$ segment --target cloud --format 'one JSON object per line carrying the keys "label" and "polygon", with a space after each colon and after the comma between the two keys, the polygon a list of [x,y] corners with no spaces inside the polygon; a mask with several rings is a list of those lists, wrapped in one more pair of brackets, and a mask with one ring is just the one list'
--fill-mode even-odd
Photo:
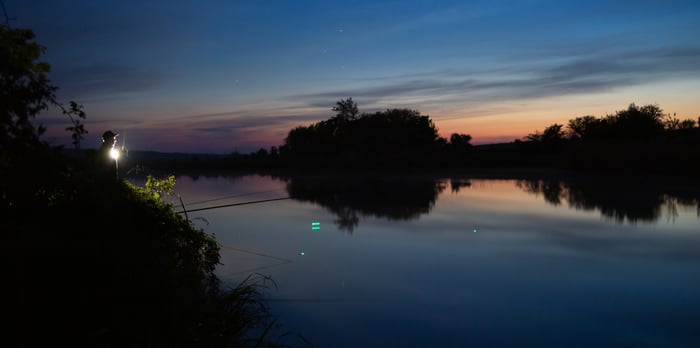
{"label": "cloud", "polygon": [[65,98],[85,100],[89,98],[98,98],[116,94],[123,94],[147,91],[156,87],[165,81],[165,74],[159,71],[149,70],[129,65],[111,62],[105,62],[79,66],[65,70],[59,70],[54,75],[57,85],[61,86],[59,91]]}
{"label": "cloud", "polygon": [[368,79],[366,86],[318,93],[293,96],[289,99],[304,99],[309,106],[327,105],[331,101],[350,96],[356,99],[363,99],[370,104],[380,104],[386,100],[396,101],[402,99],[419,101],[423,107],[450,103],[491,102],[510,100],[553,97],[602,92],[673,79],[694,78],[700,76],[700,47],[670,47],[661,49],[620,52],[605,51],[582,58],[562,57],[549,57],[547,63],[513,62],[512,66],[480,72],[473,70],[445,70],[431,74],[417,74],[389,77],[384,80]]}
{"label": "cloud", "polygon": [[288,116],[258,118],[252,117],[209,120],[184,124],[180,122],[159,124],[154,127],[137,126],[128,130],[131,147],[135,149],[150,149],[162,151],[193,152],[229,153],[235,150],[246,153],[264,147],[277,146],[283,143],[289,128],[285,123],[290,121]]}
{"label": "cloud", "polygon": [[278,116],[267,116],[263,117],[255,116],[248,116],[231,118],[209,121],[206,122],[206,126],[198,127],[193,127],[194,130],[212,133],[227,133],[235,130],[252,129],[273,129],[279,127],[283,127],[287,129],[288,125],[296,121],[302,124],[306,124],[318,121],[320,117],[316,116],[284,115]]}

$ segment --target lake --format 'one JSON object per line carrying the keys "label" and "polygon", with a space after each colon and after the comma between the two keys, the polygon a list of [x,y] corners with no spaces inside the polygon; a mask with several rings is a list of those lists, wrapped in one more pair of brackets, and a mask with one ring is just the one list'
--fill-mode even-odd
{"label": "lake", "polygon": [[269,275],[276,285],[265,294],[280,325],[277,335],[288,334],[279,341],[305,347],[302,337],[317,347],[700,347],[700,185],[670,178],[620,177],[526,173],[521,174],[380,172],[309,172],[259,175],[178,176],[175,188],[189,210],[188,217],[222,243],[222,264],[216,272],[225,283],[233,286],[254,272]]}

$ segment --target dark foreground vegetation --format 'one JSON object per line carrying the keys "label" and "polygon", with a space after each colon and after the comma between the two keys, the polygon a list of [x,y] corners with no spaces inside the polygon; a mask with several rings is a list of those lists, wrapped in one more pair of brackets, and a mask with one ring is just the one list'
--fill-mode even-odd
{"label": "dark foreground vegetation", "polygon": [[273,319],[263,298],[263,290],[272,283],[264,276],[253,275],[234,288],[224,288],[214,273],[219,261],[219,245],[213,236],[200,229],[161,198],[173,189],[174,177],[158,180],[148,177],[144,187],[138,187],[115,177],[114,162],[107,159],[108,143],[98,151],[88,151],[77,157],[66,157],[61,149],[52,148],[39,139],[45,128],[33,124],[37,115],[50,108],[59,108],[74,124],[68,128],[77,148],[86,132],[81,120],[86,117],[79,104],[72,102],[66,107],[55,98],[54,87],[48,79],[49,65],[37,61],[44,49],[35,42],[32,31],[0,26],[0,217],[0,235],[2,274],[2,313],[4,320],[0,345],[7,347],[25,346],[116,347],[244,347],[277,346],[272,337]]}
{"label": "dark foreground vegetation", "polygon": [[415,109],[390,109],[380,112],[360,114],[352,97],[338,102],[333,109],[337,114],[329,119],[306,126],[299,126],[289,131],[282,145],[247,154],[233,153],[227,156],[205,158],[200,156],[165,158],[152,157],[144,162],[135,157],[136,163],[147,163],[152,166],[183,170],[202,169],[247,169],[304,168],[552,168],[581,171],[646,173],[651,174],[700,174],[700,129],[693,119],[680,120],[665,112],[657,105],[631,105],[605,117],[583,116],[569,120],[567,125],[555,124],[509,143],[482,145],[471,145],[471,135],[454,133],[447,139],[440,136],[432,120]]}

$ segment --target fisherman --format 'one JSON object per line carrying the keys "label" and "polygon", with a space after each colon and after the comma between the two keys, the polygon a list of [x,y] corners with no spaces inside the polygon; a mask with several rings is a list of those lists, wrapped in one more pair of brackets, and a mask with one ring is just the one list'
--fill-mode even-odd
{"label": "fisherman", "polygon": [[98,154],[98,158],[102,168],[106,170],[118,171],[117,162],[118,159],[113,156],[113,151],[119,151],[119,149],[115,148],[117,141],[117,137],[119,134],[114,132],[110,130],[108,130],[103,133],[102,138],[102,143],[99,149]]}
{"label": "fisherman", "polygon": [[120,134],[116,134],[110,130],[103,132],[102,139],[102,144],[100,150],[101,152],[106,150],[108,154],[110,150],[115,147],[117,140],[117,136]]}

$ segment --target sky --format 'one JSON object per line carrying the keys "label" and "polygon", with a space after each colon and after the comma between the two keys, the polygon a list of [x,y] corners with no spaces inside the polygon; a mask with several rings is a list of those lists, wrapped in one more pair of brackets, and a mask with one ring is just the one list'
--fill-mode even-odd
{"label": "sky", "polygon": [[[2,0],[6,14],[3,18],[11,27],[33,29],[37,42],[47,48],[41,60],[52,64],[50,79],[59,88],[57,95],[62,102],[77,101],[86,111],[84,148],[98,148],[102,132],[113,129],[129,150],[195,153],[246,153],[283,144],[289,130],[333,117],[332,107],[341,99],[353,98],[362,113],[396,108],[410,108],[430,117],[443,138],[455,132],[472,135],[472,144],[511,142],[555,123],[565,124],[572,118],[587,115],[602,117],[626,108],[630,104],[655,104],[680,119],[699,119],[700,103],[700,1],[626,1],[604,0],[566,1],[529,0],[447,1],[403,1],[354,0],[336,1],[278,0],[222,1]],[[49,128],[44,139],[54,144],[71,144],[67,117],[51,109],[36,119]]]}

